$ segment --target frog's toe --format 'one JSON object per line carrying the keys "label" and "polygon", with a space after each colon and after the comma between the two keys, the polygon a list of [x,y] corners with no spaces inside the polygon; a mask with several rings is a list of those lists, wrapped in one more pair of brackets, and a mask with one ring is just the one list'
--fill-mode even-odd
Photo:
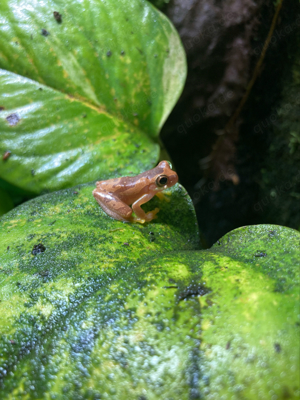
{"label": "frog's toe", "polygon": [[146,214],[146,219],[148,222],[152,220],[153,219],[157,218],[156,215],[160,210],[159,208],[155,208],[154,210],[147,213]]}
{"label": "frog's toe", "polygon": [[[170,202],[170,199],[168,198],[166,193],[159,192],[155,194],[157,195],[156,196],[161,200],[168,202]],[[170,195],[169,193],[168,195]]]}

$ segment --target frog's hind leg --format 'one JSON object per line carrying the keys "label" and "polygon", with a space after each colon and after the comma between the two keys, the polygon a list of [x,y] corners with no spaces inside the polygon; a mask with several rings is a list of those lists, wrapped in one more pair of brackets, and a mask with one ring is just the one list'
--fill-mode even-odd
{"label": "frog's hind leg", "polygon": [[100,206],[108,215],[115,219],[123,221],[130,221],[132,210],[129,206],[116,197],[109,193],[100,193],[96,188],[93,192],[93,195]]}

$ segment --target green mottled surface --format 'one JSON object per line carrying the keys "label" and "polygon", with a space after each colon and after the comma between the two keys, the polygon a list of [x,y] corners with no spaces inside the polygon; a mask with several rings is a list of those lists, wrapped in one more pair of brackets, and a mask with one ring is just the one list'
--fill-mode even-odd
{"label": "green mottled surface", "polygon": [[[159,147],[157,140],[159,130],[179,97],[185,80],[186,71],[185,56],[178,34],[167,18],[145,0],[108,1],[50,0],[25,2],[21,0],[1,0],[0,8],[0,154],[10,149],[11,155],[7,162],[0,161],[0,177],[9,183],[32,194],[55,190],[97,179],[105,179],[112,174],[136,174],[152,167],[158,159]],[[53,15],[54,10],[62,14],[62,22],[58,24]]]}
{"label": "green mottled surface", "polygon": [[[124,223],[111,219],[99,207],[91,195],[93,185],[84,185],[32,200],[5,215],[0,222],[0,400],[35,399],[148,399],[259,399],[296,399],[299,395],[299,280],[300,234],[292,229],[271,225],[244,227],[227,234],[209,250],[200,250],[196,220],[192,203],[183,188],[177,185],[171,189],[170,202],[155,201],[161,209],[156,220],[145,225]],[[37,244],[43,244],[45,251],[33,256],[32,251]],[[153,201],[147,208],[155,207]]]}

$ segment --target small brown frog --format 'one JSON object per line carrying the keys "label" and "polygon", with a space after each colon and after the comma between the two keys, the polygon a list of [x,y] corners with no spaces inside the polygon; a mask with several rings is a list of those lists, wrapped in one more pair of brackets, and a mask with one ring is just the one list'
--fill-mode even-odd
{"label": "small brown frog", "polygon": [[[152,211],[145,213],[141,207],[141,205],[147,202],[155,196],[162,197],[162,191],[174,185],[178,182],[178,176],[176,172],[172,171],[167,161],[161,161],[156,167],[150,170],[133,177],[123,177],[96,182],[96,188],[93,192],[93,195],[101,207],[107,214],[115,219],[123,221],[144,223],[150,221],[155,218],[160,209],[156,208]],[[134,211],[135,217],[131,216]]]}

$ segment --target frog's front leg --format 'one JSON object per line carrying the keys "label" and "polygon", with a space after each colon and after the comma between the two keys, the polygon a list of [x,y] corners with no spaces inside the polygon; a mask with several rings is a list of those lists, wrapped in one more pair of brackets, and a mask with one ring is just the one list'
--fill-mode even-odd
{"label": "frog's front leg", "polygon": [[155,218],[156,218],[156,214],[159,212],[159,208],[155,208],[154,210],[147,213],[145,213],[143,209],[142,210],[141,205],[147,202],[153,198],[155,194],[150,193],[144,195],[135,202],[132,205],[132,210],[133,210],[137,217],[133,218],[133,222],[138,222],[143,223],[147,221],[148,222]]}
{"label": "frog's front leg", "polygon": [[108,192],[100,191],[96,189],[93,191],[93,195],[98,203],[105,212],[110,216],[115,219],[123,221],[130,221],[131,219],[132,209],[126,204],[119,199],[119,198]]}

